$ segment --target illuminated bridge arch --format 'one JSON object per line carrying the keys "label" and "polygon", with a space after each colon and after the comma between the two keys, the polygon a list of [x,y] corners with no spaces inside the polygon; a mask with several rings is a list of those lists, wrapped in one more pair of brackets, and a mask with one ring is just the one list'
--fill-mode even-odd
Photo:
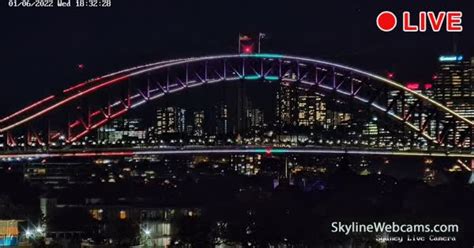
{"label": "illuminated bridge arch", "polygon": [[[301,57],[273,54],[240,54],[212,56],[172,60],[144,65],[124,70],[87,81],[66,89],[59,94],[49,96],[0,120],[0,134],[4,135],[6,146],[17,146],[20,142],[29,146],[46,146],[54,142],[73,143],[88,135],[92,131],[112,120],[145,103],[172,93],[201,85],[233,80],[291,81],[300,86],[354,100],[402,124],[427,140],[434,146],[449,150],[463,150],[472,153],[473,143],[473,122],[461,116],[443,105],[396,82],[380,76],[351,67],[324,61]],[[391,92],[391,96],[387,97],[387,92]]]}

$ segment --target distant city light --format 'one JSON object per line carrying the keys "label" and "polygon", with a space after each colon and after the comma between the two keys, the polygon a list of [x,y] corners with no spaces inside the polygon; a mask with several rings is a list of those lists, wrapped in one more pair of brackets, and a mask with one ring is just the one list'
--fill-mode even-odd
{"label": "distant city light", "polygon": [[387,74],[387,78],[392,79],[395,77],[395,73],[391,72],[390,72],[388,73]]}
{"label": "distant city light", "polygon": [[420,83],[416,82],[410,82],[406,84],[406,87],[411,90],[418,90],[420,87]]}
{"label": "distant city light", "polygon": [[461,61],[463,60],[463,56],[461,55],[455,56],[457,55],[452,55],[454,56],[440,56],[439,59],[440,62],[452,62]]}

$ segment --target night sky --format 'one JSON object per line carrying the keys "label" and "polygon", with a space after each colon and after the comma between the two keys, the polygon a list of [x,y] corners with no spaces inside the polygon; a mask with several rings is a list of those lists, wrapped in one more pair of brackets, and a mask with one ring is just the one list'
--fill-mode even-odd
{"label": "night sky", "polygon": [[[51,9],[25,8],[8,8],[6,0],[0,6],[1,47],[0,58],[2,78],[0,95],[1,115],[20,108],[33,101],[85,79],[129,66],[171,58],[236,52],[238,32],[265,32],[270,37],[263,43],[263,51],[274,52],[318,58],[346,64],[381,74],[394,70],[399,81],[416,80],[424,81],[430,79],[436,67],[437,55],[452,53],[455,42],[459,53],[469,56],[474,56],[474,0],[375,1],[371,0],[357,1],[350,0],[312,1],[233,1],[229,0],[211,1],[112,0],[114,6],[108,9],[74,8]],[[384,10],[391,10],[400,17],[403,10],[417,11],[424,10],[461,10],[464,14],[463,20],[464,32],[456,35],[444,32],[438,33],[403,33],[399,30],[389,33],[380,32],[375,24],[376,15]],[[79,70],[77,64],[85,64],[85,70]]]}

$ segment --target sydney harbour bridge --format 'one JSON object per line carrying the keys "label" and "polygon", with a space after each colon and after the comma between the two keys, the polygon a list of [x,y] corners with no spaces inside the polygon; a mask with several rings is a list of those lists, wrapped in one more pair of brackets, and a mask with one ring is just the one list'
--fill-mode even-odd
{"label": "sydney harbour bridge", "polygon": [[[373,155],[451,157],[468,161],[474,159],[474,123],[443,105],[390,79],[349,66],[303,57],[275,54],[258,53],[196,57],[163,61],[134,67],[92,79],[50,95],[38,101],[0,119],[0,135],[2,139],[0,159],[31,159],[49,157],[116,156],[128,156],[150,154],[246,153],[360,154]],[[291,82],[301,87],[361,106],[403,129],[410,139],[420,141],[420,146],[402,147],[392,144],[385,147],[376,149],[369,146],[290,146],[283,147],[271,144],[260,146],[237,146],[142,148],[115,149],[87,147],[81,141],[97,129],[137,108],[154,100],[183,90],[208,84],[222,83],[236,80],[275,83],[283,81]],[[387,98],[387,92],[391,92],[393,97]]]}

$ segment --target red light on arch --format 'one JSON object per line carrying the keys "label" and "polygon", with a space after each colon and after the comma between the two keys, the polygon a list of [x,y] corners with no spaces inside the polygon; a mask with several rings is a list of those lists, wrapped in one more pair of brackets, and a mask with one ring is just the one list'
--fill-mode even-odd
{"label": "red light on arch", "polygon": [[247,45],[249,46],[243,46],[242,50],[244,54],[249,54],[253,53],[253,46],[251,45]]}
{"label": "red light on arch", "polygon": [[272,153],[272,148],[268,147],[268,149],[267,147],[265,151],[266,155],[271,155]]}
{"label": "red light on arch", "polygon": [[416,82],[410,82],[406,84],[406,87],[411,90],[418,90],[420,87],[420,83]]}

